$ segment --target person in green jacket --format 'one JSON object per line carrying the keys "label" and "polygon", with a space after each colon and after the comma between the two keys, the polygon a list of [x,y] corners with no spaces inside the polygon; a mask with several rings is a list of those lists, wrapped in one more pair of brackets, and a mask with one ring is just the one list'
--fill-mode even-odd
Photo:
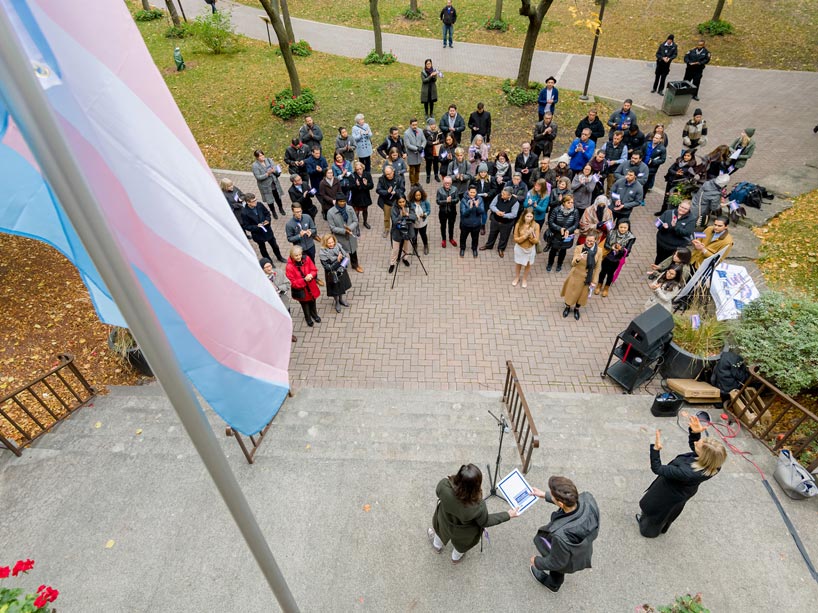
{"label": "person in green jacket", "polygon": [[733,142],[730,146],[730,153],[731,167],[730,174],[739,169],[744,167],[749,159],[753,156],[755,148],[755,141],[753,137],[755,133],[755,128],[745,128],[738,137]]}
{"label": "person in green jacket", "polygon": [[433,516],[433,528],[429,528],[427,532],[431,544],[436,553],[441,553],[445,545],[451,540],[453,548],[451,559],[454,564],[459,563],[467,551],[479,542],[484,528],[496,525],[518,516],[516,509],[505,512],[489,514],[482,495],[482,474],[479,468],[473,464],[461,465],[457,474],[442,479],[437,485],[436,492],[439,501]]}

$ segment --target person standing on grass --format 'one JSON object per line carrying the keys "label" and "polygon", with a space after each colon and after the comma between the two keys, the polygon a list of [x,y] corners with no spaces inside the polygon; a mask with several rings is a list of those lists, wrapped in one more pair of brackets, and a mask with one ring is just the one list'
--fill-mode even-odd
{"label": "person standing on grass", "polygon": [[711,59],[711,54],[705,47],[705,40],[699,40],[696,46],[685,54],[684,59],[686,67],[683,80],[691,82],[695,88],[695,92],[692,99],[697,101],[700,100],[699,95],[700,84],[704,69]]}
{"label": "person standing on grass", "polygon": [[468,122],[468,127],[471,131],[471,139],[473,140],[478,134],[483,136],[485,142],[490,143],[491,130],[492,126],[490,112],[486,111],[483,102],[478,102],[476,110],[470,114]]}
{"label": "person standing on grass", "polygon": [[543,122],[545,112],[554,114],[559,95],[556,86],[555,88],[556,81],[555,77],[551,76],[546,79],[546,86],[539,92],[538,99],[538,121]]}
{"label": "person standing on grass", "polygon": [[305,116],[305,122],[301,127],[299,131],[299,140],[311,151],[317,148],[321,151],[321,145],[323,138],[323,133],[321,129],[314,121],[310,115]]}
{"label": "person standing on grass", "polygon": [[460,145],[462,134],[465,130],[466,126],[464,119],[458,112],[455,104],[449,105],[447,113],[442,116],[438,125],[442,133],[445,135],[451,134],[458,145]]}
{"label": "person standing on grass", "polygon": [[558,132],[558,125],[553,119],[553,114],[548,110],[541,120],[535,124],[533,132],[532,141],[533,145],[532,150],[535,155],[550,158],[553,148],[553,144]]}
{"label": "person standing on grass", "polygon": [[366,172],[371,172],[371,157],[373,150],[371,140],[372,132],[369,126],[365,121],[364,115],[359,113],[354,118],[355,124],[352,129],[352,138],[354,142],[359,161],[363,164]]}
{"label": "person standing on grass", "polygon": [[432,66],[432,59],[425,59],[424,68],[421,72],[421,101],[424,106],[425,117],[428,118],[434,117],[434,105],[438,98],[436,80],[442,74]]}
{"label": "person standing on grass", "polygon": [[536,246],[539,241],[540,225],[534,219],[534,208],[526,208],[515,226],[513,234],[514,245],[515,276],[512,285],[516,287],[520,280],[520,274],[522,269],[522,287],[527,289],[527,280],[530,269],[534,262],[536,253]]}
{"label": "person standing on grass", "polygon": [[665,42],[659,45],[656,54],[656,58],[655,77],[651,93],[657,93],[662,96],[664,93],[665,82],[670,70],[671,62],[678,56],[678,47],[674,41],[674,34],[669,34]]}
{"label": "person standing on grass", "polygon": [[449,49],[453,47],[452,41],[453,33],[453,27],[457,19],[457,13],[455,9],[452,5],[452,0],[447,0],[446,6],[441,10],[439,18],[443,25],[443,47],[446,48],[447,36]]}

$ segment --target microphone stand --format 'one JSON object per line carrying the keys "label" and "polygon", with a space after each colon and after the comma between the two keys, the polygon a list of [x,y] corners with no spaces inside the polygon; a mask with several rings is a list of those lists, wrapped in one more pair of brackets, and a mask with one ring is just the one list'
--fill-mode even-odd
{"label": "microphone stand", "polygon": [[487,500],[492,497],[497,497],[506,502],[505,498],[504,498],[497,493],[496,485],[499,472],[499,469],[504,435],[510,426],[502,414],[499,418],[489,410],[487,412],[493,417],[500,429],[499,443],[494,474],[492,478],[491,466],[487,464],[487,469],[491,486],[489,495],[483,500]]}

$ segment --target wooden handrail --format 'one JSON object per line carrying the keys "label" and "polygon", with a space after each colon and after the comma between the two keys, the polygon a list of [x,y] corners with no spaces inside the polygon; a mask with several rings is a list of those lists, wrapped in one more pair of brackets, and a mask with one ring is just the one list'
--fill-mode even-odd
{"label": "wooden handrail", "polygon": [[539,434],[534,422],[526,399],[512,362],[507,360],[507,371],[502,400],[507,411],[522,464],[522,473],[527,473],[530,466],[533,449],[539,448]]}

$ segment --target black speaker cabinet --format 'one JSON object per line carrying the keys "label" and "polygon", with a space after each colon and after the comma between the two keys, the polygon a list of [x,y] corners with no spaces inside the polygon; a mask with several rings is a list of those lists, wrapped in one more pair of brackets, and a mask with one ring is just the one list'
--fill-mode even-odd
{"label": "black speaker cabinet", "polygon": [[632,320],[622,335],[622,339],[641,353],[650,353],[670,340],[674,326],[673,316],[661,305],[656,304]]}

